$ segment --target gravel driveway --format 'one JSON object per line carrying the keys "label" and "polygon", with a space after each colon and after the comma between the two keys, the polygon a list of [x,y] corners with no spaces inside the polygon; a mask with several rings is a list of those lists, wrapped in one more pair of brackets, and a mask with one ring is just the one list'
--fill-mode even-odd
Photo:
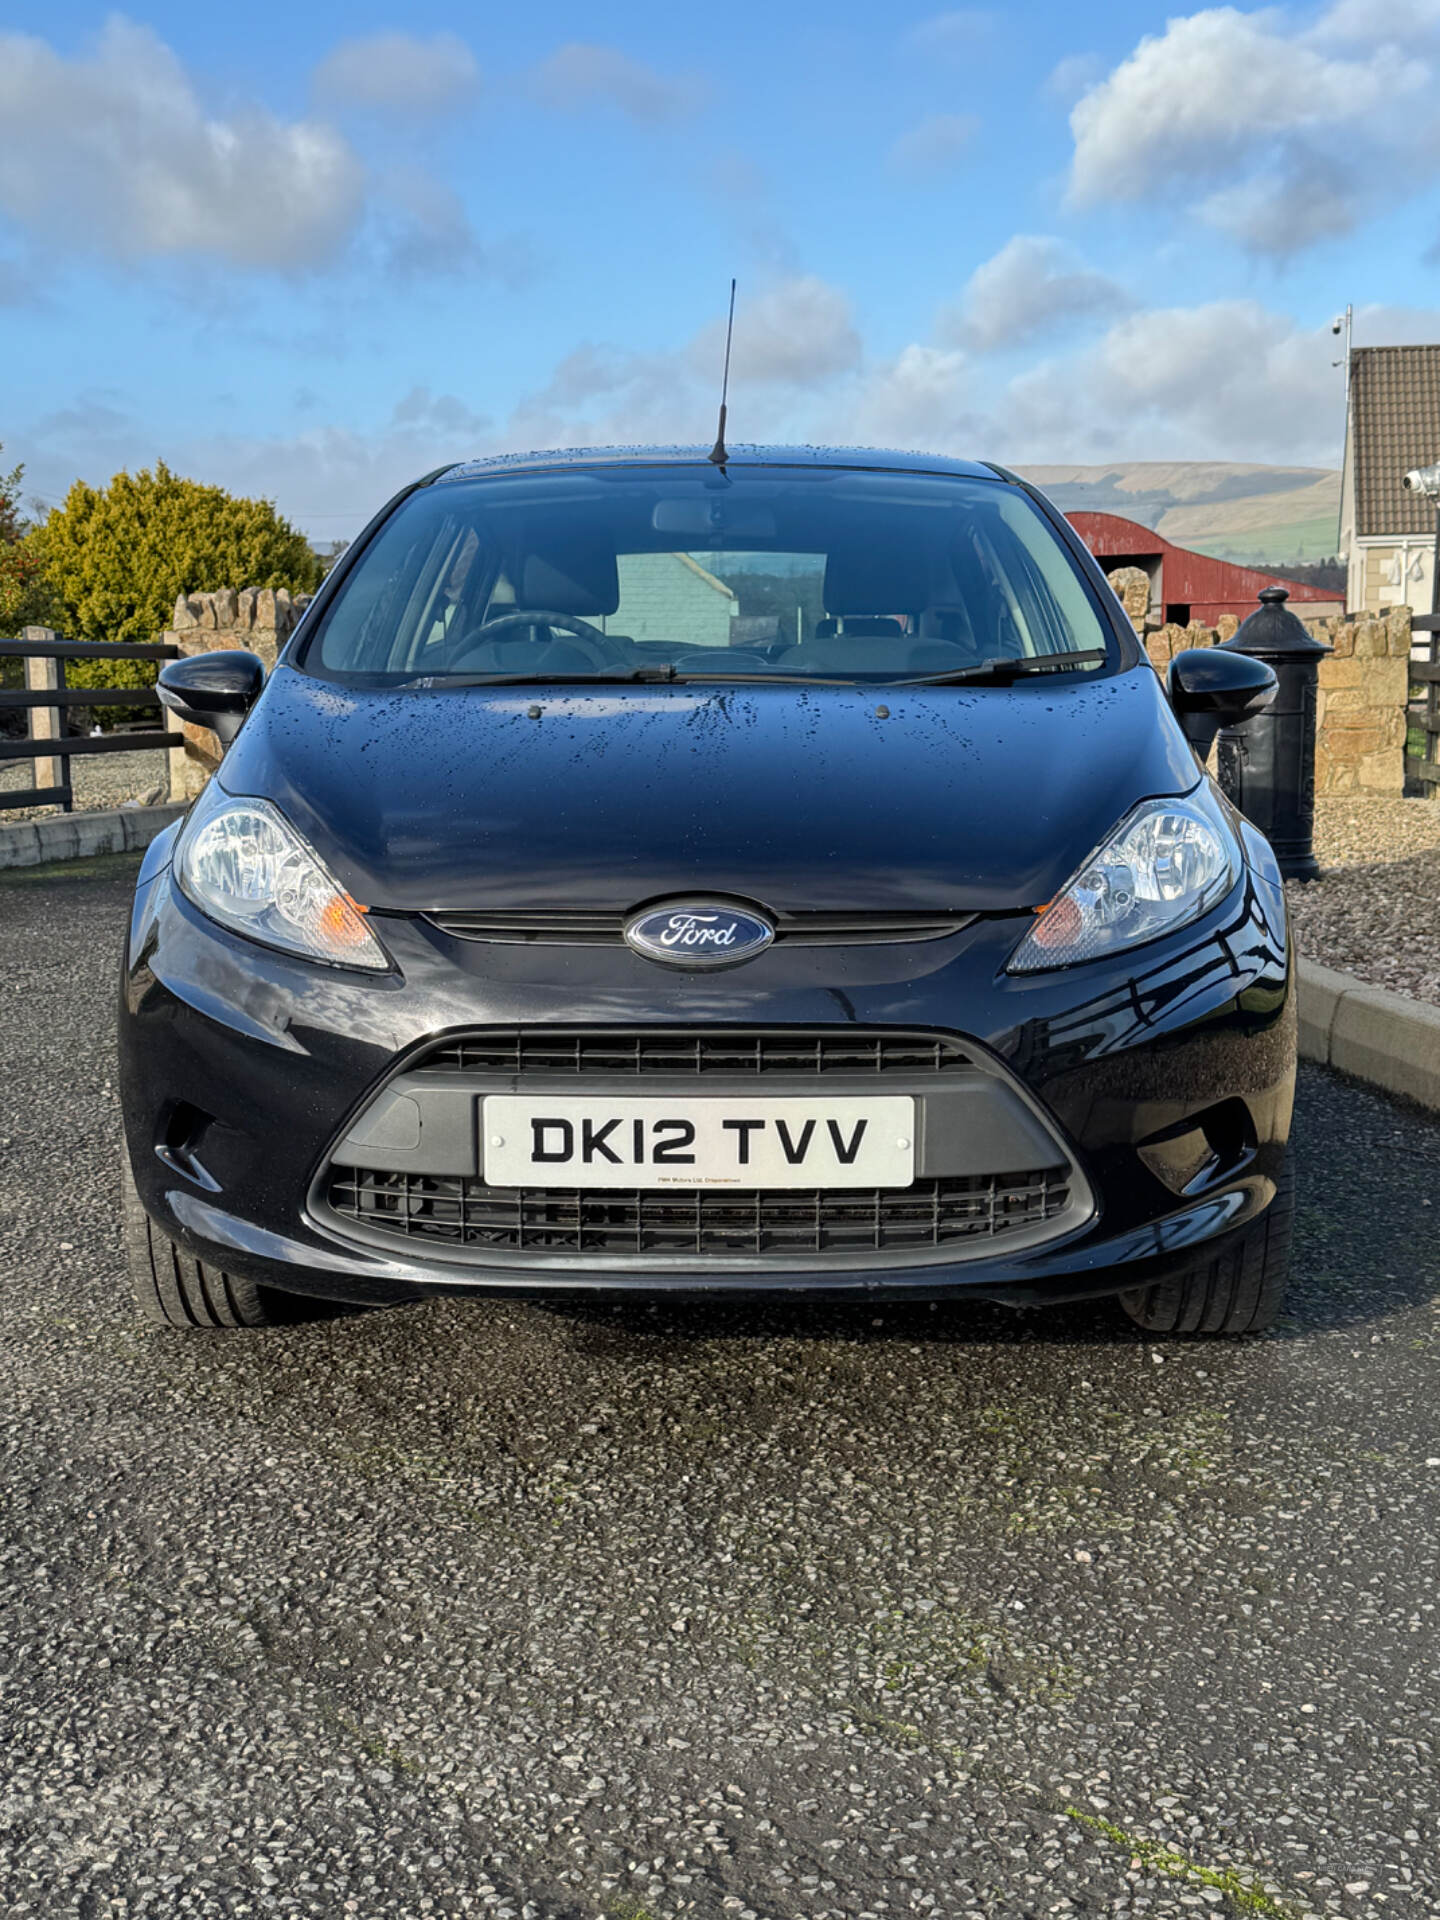
{"label": "gravel driveway", "polygon": [[[163,798],[168,792],[168,759],[164,754],[149,749],[136,752],[72,757],[70,765],[76,811],[110,808],[149,797]],[[0,824],[59,817],[59,807],[5,807],[5,794],[34,787],[33,766],[29,761],[0,761]]]}
{"label": "gravel driveway", "polygon": [[1418,999],[1440,1003],[1440,800],[1333,797],[1317,801],[1315,846],[1322,868],[1321,881],[1287,887],[1300,951],[1309,958]]}
{"label": "gravel driveway", "polygon": [[263,1334],[188,1338],[147,1330],[130,1316],[120,1275],[111,1012],[117,941],[135,862],[119,859],[0,879],[0,1450],[0,1912],[18,1916],[525,1916],[529,1920],[1032,1919],[1040,1915],[1331,1914],[1433,1918],[1440,1906],[1436,1573],[1440,1562],[1440,1128],[1313,1071],[1302,1085],[1299,1279],[1288,1323],[1254,1343],[1146,1346],[1104,1304],[1024,1316],[992,1308],[555,1310],[513,1302],[444,1303]]}

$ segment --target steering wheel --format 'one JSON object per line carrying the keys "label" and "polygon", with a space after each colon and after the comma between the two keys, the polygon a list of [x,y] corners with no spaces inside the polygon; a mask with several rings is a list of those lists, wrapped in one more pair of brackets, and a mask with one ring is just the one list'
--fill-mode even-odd
{"label": "steering wheel", "polygon": [[[601,630],[577,616],[548,609],[526,609],[505,614],[483,622],[464,636],[463,647],[470,649],[501,637],[509,630],[522,627],[548,626],[562,629],[577,641],[594,666],[601,668],[613,665],[620,656],[619,651]],[[464,666],[466,655],[463,651],[455,661],[456,666]]]}

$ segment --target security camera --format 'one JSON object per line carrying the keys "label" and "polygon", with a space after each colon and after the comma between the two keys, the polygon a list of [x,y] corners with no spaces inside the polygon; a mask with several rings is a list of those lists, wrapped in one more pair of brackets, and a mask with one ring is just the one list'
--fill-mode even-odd
{"label": "security camera", "polygon": [[1335,319],[1332,323],[1332,334],[1337,336],[1341,334],[1344,325],[1343,316]]}
{"label": "security camera", "polygon": [[1402,486],[1407,490],[1416,492],[1428,498],[1440,500],[1440,462],[1429,466],[1407,472],[1402,479]]}

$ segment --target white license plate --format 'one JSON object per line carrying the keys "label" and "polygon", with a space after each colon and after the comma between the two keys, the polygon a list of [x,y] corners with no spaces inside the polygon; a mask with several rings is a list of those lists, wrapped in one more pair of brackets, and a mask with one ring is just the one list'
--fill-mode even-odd
{"label": "white license plate", "polygon": [[485,1182],[499,1187],[641,1188],[716,1186],[775,1188],[907,1187],[914,1179],[915,1101],[901,1096],[852,1099],[712,1097],[608,1098],[545,1098],[490,1095],[482,1102],[481,1139]]}

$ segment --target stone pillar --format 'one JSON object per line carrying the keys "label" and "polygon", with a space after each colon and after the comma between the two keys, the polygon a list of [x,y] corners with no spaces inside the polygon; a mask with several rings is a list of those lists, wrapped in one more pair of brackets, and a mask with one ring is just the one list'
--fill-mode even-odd
{"label": "stone pillar", "polygon": [[[309,595],[292,596],[285,588],[226,589],[178,597],[172,617],[172,628],[160,635],[161,642],[176,645],[183,655],[234,649],[253,652],[270,671],[309,601]],[[210,730],[184,725],[185,745],[171,750],[171,797],[177,801],[193,799],[219,765],[220,756],[217,738]]]}
{"label": "stone pillar", "polygon": [[1108,574],[1109,584],[1119,599],[1126,614],[1137,633],[1144,633],[1150,608],[1151,590],[1149,575],[1142,567],[1117,567]]}
{"label": "stone pillar", "polygon": [[1411,632],[1409,607],[1400,607],[1381,617],[1362,615],[1312,622],[1311,632],[1334,648],[1331,656],[1320,663],[1317,709],[1316,783],[1318,792],[1367,794],[1379,797],[1398,797],[1403,791]]}

